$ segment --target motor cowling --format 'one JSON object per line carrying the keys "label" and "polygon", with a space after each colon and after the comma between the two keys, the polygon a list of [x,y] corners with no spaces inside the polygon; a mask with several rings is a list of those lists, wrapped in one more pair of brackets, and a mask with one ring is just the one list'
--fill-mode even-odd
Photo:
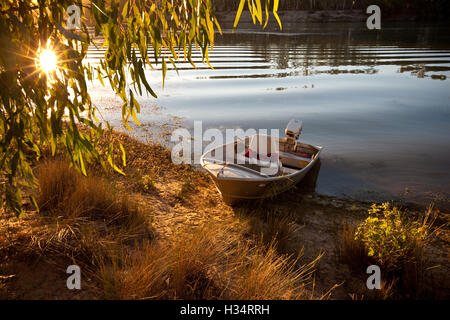
{"label": "motor cowling", "polygon": [[286,137],[295,141],[296,140],[298,139],[300,134],[301,134],[302,128],[302,122],[299,120],[295,119],[291,119],[288,123],[285,130]]}

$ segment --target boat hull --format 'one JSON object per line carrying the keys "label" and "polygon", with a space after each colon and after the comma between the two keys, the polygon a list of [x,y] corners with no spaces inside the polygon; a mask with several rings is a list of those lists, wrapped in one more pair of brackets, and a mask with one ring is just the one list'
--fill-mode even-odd
{"label": "boat hull", "polygon": [[292,175],[262,179],[241,179],[222,177],[218,177],[207,170],[207,171],[214,182],[225,203],[230,204],[234,204],[246,200],[266,198],[275,196],[290,189],[301,181],[315,164],[319,159],[318,155],[305,167]]}

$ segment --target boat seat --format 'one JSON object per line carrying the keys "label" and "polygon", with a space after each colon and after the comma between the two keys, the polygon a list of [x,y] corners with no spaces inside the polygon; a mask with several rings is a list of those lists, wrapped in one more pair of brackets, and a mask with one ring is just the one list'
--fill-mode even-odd
{"label": "boat seat", "polygon": [[[266,135],[259,134],[251,137],[250,136],[249,145],[244,155],[244,156],[237,154],[236,156],[236,160],[240,160],[236,163],[246,165],[248,164],[260,171],[262,175],[272,176],[276,176],[281,174],[281,169],[282,165],[278,156],[278,140]],[[265,144],[260,142],[265,142]],[[260,139],[264,139],[263,141]]]}

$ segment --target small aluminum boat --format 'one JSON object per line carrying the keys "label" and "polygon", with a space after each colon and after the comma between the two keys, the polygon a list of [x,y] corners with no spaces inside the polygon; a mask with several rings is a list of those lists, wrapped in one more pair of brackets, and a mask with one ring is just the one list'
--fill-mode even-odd
{"label": "small aluminum boat", "polygon": [[212,178],[219,192],[226,203],[231,204],[245,200],[272,197],[291,188],[301,181],[318,160],[322,147],[302,143],[297,141],[302,129],[301,121],[293,119],[288,124],[285,130],[286,138],[277,138],[261,134],[258,134],[231,142],[209,150],[204,153],[200,160],[201,165]]}

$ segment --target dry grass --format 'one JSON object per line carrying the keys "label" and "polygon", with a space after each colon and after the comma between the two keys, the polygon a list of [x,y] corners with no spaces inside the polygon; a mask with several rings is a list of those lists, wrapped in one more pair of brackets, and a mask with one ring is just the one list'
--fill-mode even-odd
{"label": "dry grass", "polygon": [[46,161],[38,168],[39,186],[39,194],[37,200],[40,210],[49,212],[59,209],[59,206],[65,202],[70,194],[74,190],[80,179],[79,174],[64,161],[60,160],[54,161]]}
{"label": "dry grass", "polygon": [[83,217],[93,220],[105,221],[108,225],[124,227],[128,229],[139,228],[139,226],[146,226],[146,220],[139,208],[138,204],[132,201],[127,194],[123,194],[110,183],[103,178],[94,176],[85,177],[70,167],[66,161],[60,160],[54,161],[47,161],[40,165],[38,172],[39,193],[37,198],[39,207],[43,213],[55,217],[62,217],[75,219]]}
{"label": "dry grass", "polygon": [[115,189],[113,185],[103,178],[93,176],[85,177],[70,167],[65,160],[52,160],[43,162],[38,168],[37,172],[39,188],[37,199],[41,211],[30,221],[30,229],[20,243],[22,253],[31,256],[43,257],[64,257],[75,263],[82,265],[87,269],[93,272],[97,269],[99,263],[105,259],[112,259],[118,250],[118,246],[132,245],[137,241],[145,241],[152,238],[151,219],[140,209],[139,204],[131,200],[129,196],[122,194]]}
{"label": "dry grass", "polygon": [[46,219],[39,220],[37,219],[33,227],[34,231],[30,236],[28,241],[23,243],[26,252],[32,257],[50,257],[51,261],[64,257],[73,262],[87,268],[91,269],[91,266],[98,264],[99,258],[105,255],[108,250],[108,245],[107,236],[99,231],[96,226],[80,219],[75,219],[53,222],[51,222]]}
{"label": "dry grass", "polygon": [[237,212],[239,217],[247,226],[246,232],[254,239],[262,242],[265,246],[269,246],[273,245],[279,254],[295,254],[299,252],[297,247],[299,230],[301,227],[296,224],[295,220],[292,216],[284,214],[275,210],[266,208],[250,209],[243,207]]}
{"label": "dry grass", "polygon": [[99,275],[104,288],[105,298],[120,299],[151,299],[155,298],[174,299],[203,299],[220,297],[214,291],[217,274],[211,274],[215,266],[219,264],[220,256],[223,252],[223,247],[214,245],[214,238],[210,238],[209,230],[204,228],[194,233],[180,232],[168,242],[146,243],[141,247],[131,251],[123,251],[120,261],[115,261],[103,264]]}
{"label": "dry grass", "polygon": [[299,267],[297,265],[298,260],[286,255],[282,256],[278,255],[274,245],[267,248],[261,247],[247,247],[242,253],[240,263],[237,268],[240,275],[235,284],[236,290],[227,298],[234,299],[256,300],[263,299],[291,300],[308,299],[313,299],[312,291],[306,289],[306,285],[311,278],[316,263],[321,256],[317,257],[317,259],[306,265]]}
{"label": "dry grass", "polygon": [[178,232],[169,242],[146,243],[141,247],[123,252],[119,261],[107,262],[103,264],[99,275],[104,288],[105,298],[122,299],[151,299],[155,298],[174,299],[216,299],[221,297],[221,291],[227,286],[219,283],[225,273],[219,272],[222,265],[221,260],[229,253],[224,246],[213,236],[211,228],[202,228],[192,233],[186,231]]}
{"label": "dry grass", "polygon": [[155,299],[165,296],[164,288],[165,284],[164,280],[167,269],[165,255],[162,249],[154,244],[148,242],[144,242],[141,247],[137,247],[132,250],[122,250],[119,256],[110,260],[104,260],[100,263],[100,267],[97,274],[103,289],[103,297],[106,299]]}
{"label": "dry grass", "polygon": [[90,221],[85,218],[63,218],[43,217],[34,217],[28,227],[27,231],[22,233],[15,241],[14,246],[15,250],[20,254],[20,260],[25,261],[43,258],[52,263],[57,263],[63,261],[64,265],[75,264],[82,266],[83,270],[94,276],[100,264],[106,260],[110,261],[120,254],[120,248],[137,246],[140,242],[149,241],[153,236],[150,228],[146,226],[126,226],[110,227],[106,222]]}
{"label": "dry grass", "polygon": [[355,228],[350,225],[344,224],[342,228],[340,240],[339,252],[341,260],[345,262],[351,266],[355,270],[365,272],[366,268],[372,263],[368,255],[367,250],[362,242],[362,241],[355,239]]}
{"label": "dry grass", "polygon": [[396,280],[395,280],[388,282],[384,281],[386,280],[381,280],[380,287],[380,289],[368,291],[364,294],[359,295],[357,294],[350,294],[351,300],[388,300],[394,298],[394,287],[396,283]]}
{"label": "dry grass", "polygon": [[310,277],[316,261],[298,268],[296,264],[297,260],[287,256],[279,256],[273,246],[267,248],[253,245],[242,241],[239,234],[232,231],[228,226],[212,223],[195,229],[183,229],[172,237],[170,241],[158,244],[148,245],[138,251],[124,253],[121,263],[106,264],[102,266],[101,281],[107,298],[131,299],[159,298],[172,299],[300,299],[311,298],[310,291],[305,289],[306,282]]}
{"label": "dry grass", "polygon": [[298,233],[298,228],[289,216],[283,216],[279,217],[272,213],[267,216],[266,225],[267,225],[263,233],[263,242],[266,244],[273,242],[276,249],[279,253],[290,253],[291,251],[290,245],[296,242],[296,236]]}
{"label": "dry grass", "polygon": [[178,299],[218,299],[222,297],[227,287],[228,275],[232,259],[237,254],[236,249],[239,244],[233,232],[228,235],[216,224],[213,223],[193,230],[182,230],[174,236],[168,248],[167,257],[169,261],[169,276],[168,280],[172,291],[171,296]]}

